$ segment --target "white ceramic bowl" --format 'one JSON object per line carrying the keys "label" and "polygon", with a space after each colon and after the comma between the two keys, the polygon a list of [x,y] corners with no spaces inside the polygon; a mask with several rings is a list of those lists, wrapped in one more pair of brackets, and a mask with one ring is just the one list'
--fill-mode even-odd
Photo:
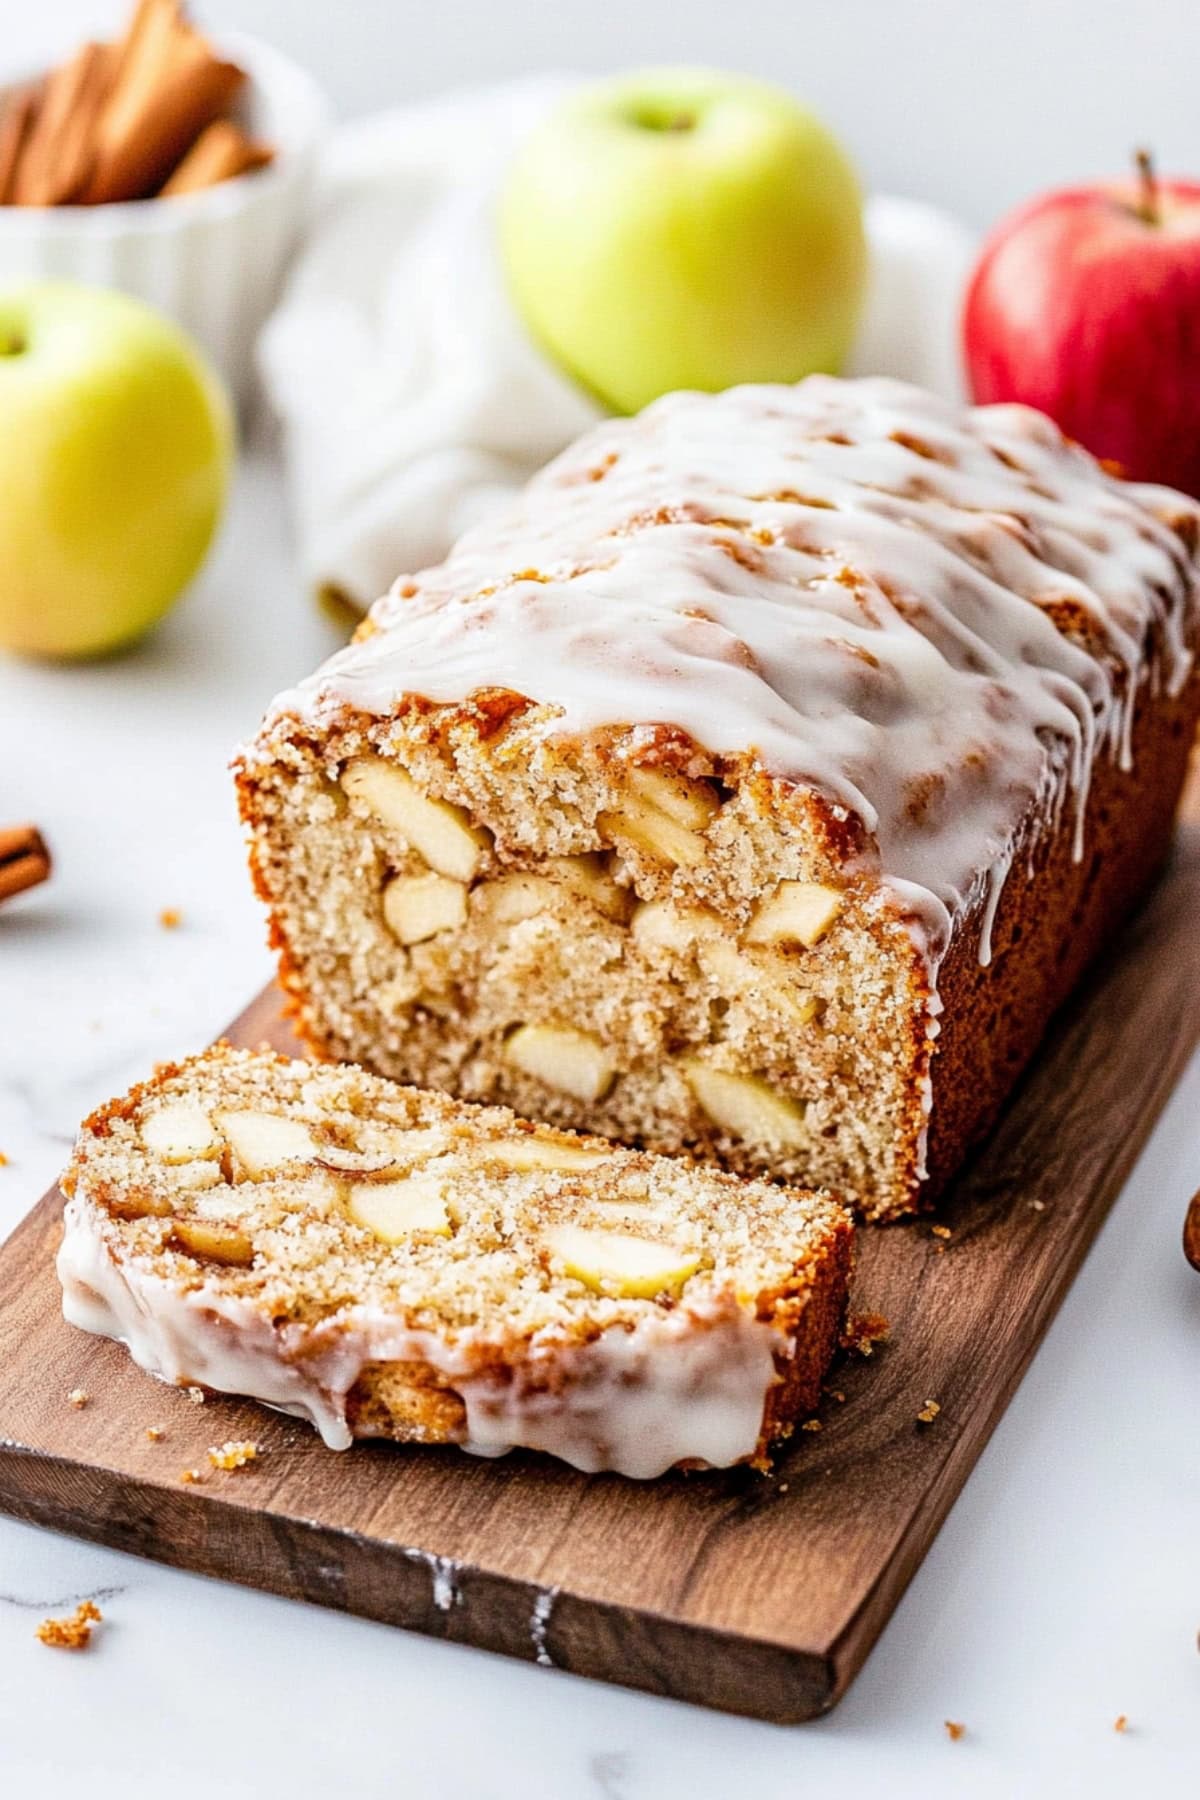
{"label": "white ceramic bowl", "polygon": [[189,195],[89,207],[24,208],[0,205],[0,283],[23,278],[63,279],[122,289],[165,312],[197,336],[243,406],[252,389],[254,340],[276,298],[308,204],[317,150],[328,120],[327,104],[316,82],[296,64],[257,40],[233,35],[219,39],[219,49],[247,70],[250,80],[237,116],[250,131],[275,146],[275,160],[266,168]]}

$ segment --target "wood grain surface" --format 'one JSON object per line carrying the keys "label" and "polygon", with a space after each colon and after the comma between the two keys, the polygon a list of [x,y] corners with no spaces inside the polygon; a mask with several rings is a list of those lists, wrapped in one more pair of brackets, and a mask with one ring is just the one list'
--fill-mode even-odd
{"label": "wood grain surface", "polygon": [[[1182,840],[1167,876],[1120,946],[1061,1017],[998,1130],[938,1215],[951,1236],[935,1236],[930,1221],[862,1230],[854,1304],[888,1316],[892,1337],[870,1360],[851,1358],[835,1371],[819,1429],[800,1432],[769,1478],[745,1469],[638,1484],[615,1477],[586,1477],[529,1454],[490,1464],[456,1452],[365,1445],[341,1455],[326,1451],[307,1427],[248,1404],[212,1399],[201,1405],[137,1372],[122,1350],[63,1325],[53,1270],[61,1197],[48,1194],[0,1252],[0,1507],[22,1518],[142,1555],[568,1670],[775,1721],[798,1721],[830,1708],[862,1665],[1014,1390],[1200,1034],[1200,843],[1194,831]],[[234,1041],[292,1047],[270,989],[233,1026]],[[212,1470],[205,1452],[231,1438],[258,1440],[261,1459],[235,1474]],[[78,1386],[91,1396],[79,1411],[64,1396]],[[917,1419],[930,1398],[941,1408],[930,1424]],[[204,1472],[195,1485],[179,1480],[186,1467]]]}

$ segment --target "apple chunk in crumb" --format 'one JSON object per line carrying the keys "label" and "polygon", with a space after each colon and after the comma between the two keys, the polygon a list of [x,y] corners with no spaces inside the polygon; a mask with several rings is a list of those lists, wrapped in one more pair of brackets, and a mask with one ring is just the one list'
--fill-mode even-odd
{"label": "apple chunk in crumb", "polygon": [[224,1145],[223,1138],[204,1109],[192,1101],[179,1101],[158,1108],[142,1121],[140,1132],[143,1145],[160,1160],[170,1165],[179,1165],[205,1159],[219,1159]]}
{"label": "apple chunk in crumb", "polygon": [[423,874],[398,876],[389,881],[383,891],[382,907],[385,923],[398,942],[406,946],[426,941],[443,932],[464,925],[467,914],[467,888],[464,882],[448,878],[431,870]]}
{"label": "apple chunk in crumb", "polygon": [[696,867],[704,860],[706,849],[705,840],[697,830],[685,826],[667,812],[631,793],[620,809],[602,813],[597,817],[597,825],[606,838],[616,843],[630,845],[656,860],[680,867]]}
{"label": "apple chunk in crumb", "polygon": [[193,1219],[176,1221],[172,1227],[170,1239],[174,1246],[193,1256],[231,1266],[248,1267],[253,1263],[254,1251],[252,1242],[248,1235],[237,1227],[216,1221]]}
{"label": "apple chunk in crumb", "polygon": [[524,1024],[517,1027],[506,1040],[503,1051],[505,1061],[549,1087],[583,1101],[598,1101],[610,1090],[616,1075],[616,1065],[599,1039],[592,1034],[571,1028]]}
{"label": "apple chunk in crumb", "polygon": [[475,877],[488,837],[483,829],[471,825],[464,809],[448,801],[432,798],[423,792],[404,769],[375,755],[350,760],[339,777],[344,793],[404,839],[437,874],[467,884]]}
{"label": "apple chunk in crumb", "polygon": [[595,1291],[612,1293],[624,1298],[651,1298],[664,1291],[680,1288],[700,1265],[696,1254],[630,1233],[597,1229],[566,1223],[549,1227],[542,1236],[546,1246],[562,1263],[566,1272]]}
{"label": "apple chunk in crumb", "polygon": [[774,1150],[801,1148],[810,1141],[803,1104],[757,1077],[716,1068],[697,1059],[687,1059],[683,1065],[684,1075],[698,1103],[710,1119],[733,1138]]}
{"label": "apple chunk in crumb", "polygon": [[435,1175],[417,1175],[395,1181],[351,1183],[348,1189],[347,1206],[352,1218],[387,1243],[398,1244],[418,1234],[449,1237],[452,1233],[443,1180]]}
{"label": "apple chunk in crumb", "polygon": [[515,1172],[540,1170],[551,1171],[589,1170],[608,1160],[611,1153],[565,1142],[542,1141],[535,1137],[520,1137],[513,1139],[502,1139],[480,1144],[476,1153],[486,1161],[498,1164]]}
{"label": "apple chunk in crumb", "polygon": [[758,909],[745,934],[747,942],[758,944],[797,942],[806,947],[814,946],[829,929],[842,909],[843,897],[837,890],[818,883],[782,881],[776,890]]}
{"label": "apple chunk in crumb", "polygon": [[257,1180],[290,1165],[318,1160],[320,1150],[309,1128],[300,1121],[286,1116],[251,1110],[223,1110],[216,1115],[217,1122],[236,1158],[242,1172],[251,1180]]}

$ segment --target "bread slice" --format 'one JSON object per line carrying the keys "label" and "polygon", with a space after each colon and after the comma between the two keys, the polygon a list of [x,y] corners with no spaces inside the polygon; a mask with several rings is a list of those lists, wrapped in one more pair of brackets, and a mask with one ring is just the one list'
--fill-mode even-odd
{"label": "bread slice", "polygon": [[992,1122],[1054,1011],[1162,863],[1200,704],[1200,509],[1183,495],[1119,480],[1037,414],[1014,406],[961,410],[892,382],[813,379],[797,386],[669,396],[636,419],[607,421],[538,476],[511,510],[379,603],[356,643],[277,703],[235,766],[252,863],[299,1030],[314,1052],[655,1150],[713,1156],[735,1171],[835,1189],[872,1217],[892,1217],[929,1202]]}
{"label": "bread slice", "polygon": [[136,1363],[165,1380],[250,1396],[310,1419],[332,1449],[364,1436],[456,1445],[489,1457],[519,1446],[547,1452],[581,1468],[651,1478],[676,1465],[723,1465],[766,1458],[770,1444],[816,1403],[844,1312],[853,1227],[835,1200],[631,1151],[389,1083],[350,1066],[321,1066],[219,1046],[142,1084],[86,1120],[62,1187],[69,1197],[59,1267],[68,1321],[125,1342]]}

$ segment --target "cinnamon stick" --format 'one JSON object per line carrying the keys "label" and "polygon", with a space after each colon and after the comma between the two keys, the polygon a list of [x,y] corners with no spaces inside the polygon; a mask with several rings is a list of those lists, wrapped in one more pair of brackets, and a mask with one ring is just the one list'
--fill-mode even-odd
{"label": "cinnamon stick", "polygon": [[78,197],[91,173],[95,125],[107,98],[112,70],[112,49],[104,43],[85,43],[73,58],[47,75],[37,114],[23,144],[13,178],[12,203],[23,206],[49,206],[66,204]]}
{"label": "cinnamon stick", "polygon": [[0,902],[32,887],[49,878],[51,859],[43,838],[35,826],[29,824],[0,829]]}
{"label": "cinnamon stick", "polygon": [[0,110],[0,204],[15,203],[16,176],[27,144],[33,130],[39,107],[43,82],[34,82],[10,93]]}
{"label": "cinnamon stick", "polygon": [[94,131],[94,159],[91,174],[79,197],[87,204],[100,204],[155,195],[203,130],[228,110],[247,77],[236,64],[220,60],[185,18],[177,0],[143,0],[117,53],[112,88]]}
{"label": "cinnamon stick", "polygon": [[270,146],[252,139],[232,120],[220,119],[208,126],[200,135],[162,188],[162,196],[174,196],[201,190],[267,165],[273,160],[273,152]]}

